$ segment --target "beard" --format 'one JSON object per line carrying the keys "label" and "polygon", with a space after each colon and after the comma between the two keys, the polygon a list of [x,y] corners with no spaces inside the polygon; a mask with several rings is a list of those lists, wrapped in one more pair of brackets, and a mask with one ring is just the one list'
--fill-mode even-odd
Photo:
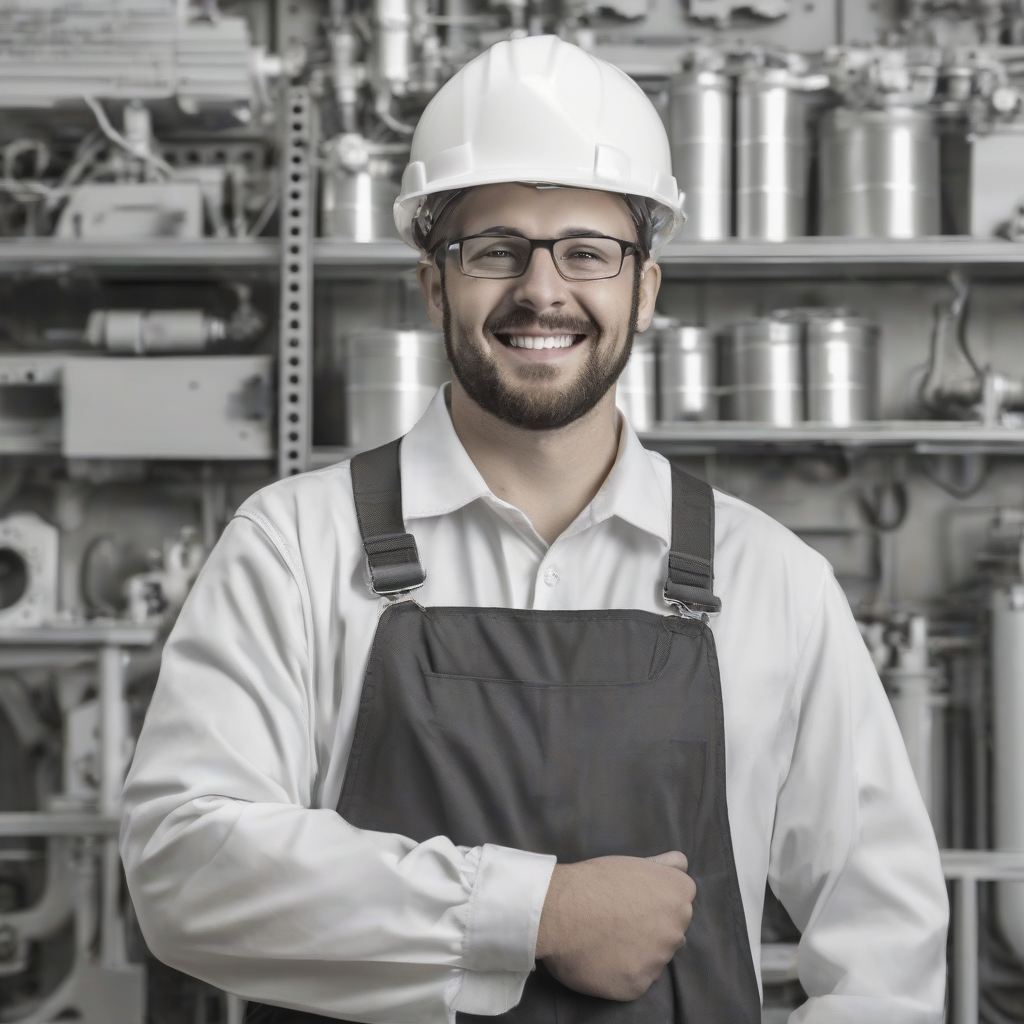
{"label": "beard", "polygon": [[574,378],[556,392],[535,385],[554,379],[560,370],[546,363],[528,363],[516,369],[516,381],[506,379],[497,363],[455,324],[445,285],[442,277],[443,325],[446,351],[453,374],[470,398],[483,409],[509,425],[528,430],[552,430],[567,426],[589,413],[616,383],[629,359],[637,321],[641,274],[638,266],[634,276],[632,300],[625,345],[618,354],[606,350],[605,333],[591,317],[538,316],[524,307],[517,307],[508,313],[490,316],[485,322],[483,329],[496,337],[531,328],[553,335],[587,335],[590,339],[590,348],[586,359]]}

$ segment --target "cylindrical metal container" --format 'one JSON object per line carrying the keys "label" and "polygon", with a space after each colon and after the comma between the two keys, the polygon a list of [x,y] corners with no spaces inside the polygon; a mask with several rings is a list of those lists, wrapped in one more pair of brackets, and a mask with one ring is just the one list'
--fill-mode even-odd
{"label": "cylindrical metal container", "polygon": [[641,432],[651,429],[657,420],[657,381],[656,370],[657,333],[654,329],[634,335],[631,355],[618,381],[616,391],[616,405],[636,431]]}
{"label": "cylindrical metal container", "polygon": [[729,398],[729,417],[736,420],[767,423],[779,426],[789,426],[803,420],[803,382],[801,348],[802,324],[797,318],[763,317],[735,324],[726,330],[721,351],[720,379]]}
{"label": "cylindrical metal container", "polygon": [[732,77],[718,71],[694,69],[680,73],[671,80],[669,114],[673,172],[685,197],[687,220],[682,232],[683,239],[718,240],[727,238],[731,235],[732,113]]}
{"label": "cylindrical metal container", "polygon": [[347,442],[349,446],[366,449],[385,443],[406,433],[423,414],[440,385],[450,380],[450,370],[446,358],[443,337],[439,332],[426,329],[371,329],[351,333],[347,340],[346,396],[347,400]]}
{"label": "cylindrical metal container", "polygon": [[944,720],[948,700],[941,672],[929,665],[927,621],[923,616],[913,616],[909,624],[910,633],[908,645],[897,648],[897,664],[885,670],[882,674],[898,726],[903,737],[911,766],[934,830],[942,846],[947,829],[945,769],[946,751]]}
{"label": "cylindrical metal container", "polygon": [[828,111],[822,119],[820,145],[820,230],[822,234],[861,237],[910,238],[941,233],[940,143],[934,115],[926,110],[904,107],[862,110],[838,107]]}
{"label": "cylindrical metal container", "polygon": [[[997,850],[1024,852],[1024,744],[1020,741],[1024,733],[1024,584],[1017,583],[1005,589],[996,589],[992,597],[991,642],[992,690],[992,759],[994,798],[994,845]],[[1003,882],[996,885],[996,909],[1003,934],[1019,957],[1024,957],[1024,883]]]}
{"label": "cylindrical metal container", "polygon": [[322,176],[321,201],[321,235],[359,242],[370,242],[399,238],[394,222],[393,206],[400,190],[391,177],[365,170],[353,172],[339,166],[327,166]]}
{"label": "cylindrical metal container", "polygon": [[806,361],[807,414],[809,420],[839,426],[846,426],[876,417],[878,327],[870,321],[837,310],[829,312],[816,311],[807,316],[805,341]]}
{"label": "cylindrical metal container", "polygon": [[668,422],[687,420],[712,420],[718,417],[718,402],[716,388],[716,348],[713,333],[705,327],[684,325],[667,327],[659,331],[658,370],[659,392],[659,419]]}
{"label": "cylindrical metal container", "polygon": [[789,73],[781,68],[750,68],[740,75],[737,98],[736,153],[736,234],[742,238],[780,241],[806,234],[806,201],[808,165],[805,94],[792,88]]}

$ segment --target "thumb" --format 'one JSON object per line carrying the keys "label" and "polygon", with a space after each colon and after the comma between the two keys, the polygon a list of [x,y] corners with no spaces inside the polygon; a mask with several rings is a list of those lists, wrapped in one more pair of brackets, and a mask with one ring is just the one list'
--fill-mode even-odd
{"label": "thumb", "polygon": [[653,862],[676,868],[685,872],[688,868],[688,861],[686,856],[679,851],[672,850],[658,855],[645,858]]}

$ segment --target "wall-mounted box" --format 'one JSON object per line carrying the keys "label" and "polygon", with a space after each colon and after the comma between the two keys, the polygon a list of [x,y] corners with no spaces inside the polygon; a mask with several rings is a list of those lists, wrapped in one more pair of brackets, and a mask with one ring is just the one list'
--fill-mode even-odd
{"label": "wall-mounted box", "polygon": [[270,405],[272,365],[270,356],[198,356],[194,357],[66,358],[63,374],[63,455],[72,458],[194,459],[213,460],[263,460],[273,458]]}

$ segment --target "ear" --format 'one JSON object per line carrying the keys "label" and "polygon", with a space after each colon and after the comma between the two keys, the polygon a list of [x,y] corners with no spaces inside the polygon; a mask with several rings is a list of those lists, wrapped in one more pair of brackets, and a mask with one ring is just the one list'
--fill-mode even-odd
{"label": "ear", "polygon": [[417,265],[417,279],[425,300],[428,316],[433,326],[439,329],[443,329],[443,312],[441,272],[435,262],[428,256],[422,256]]}
{"label": "ear", "polygon": [[637,333],[647,330],[651,323],[655,310],[655,306],[662,278],[660,266],[653,260],[648,260],[641,272],[641,278],[636,329]]}

